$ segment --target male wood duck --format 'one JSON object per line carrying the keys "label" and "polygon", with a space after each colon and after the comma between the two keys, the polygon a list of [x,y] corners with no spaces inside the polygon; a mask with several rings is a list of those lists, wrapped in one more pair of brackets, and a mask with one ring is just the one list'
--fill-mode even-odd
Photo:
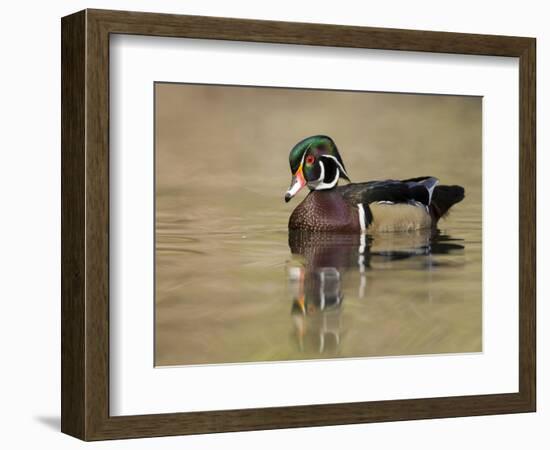
{"label": "male wood duck", "polygon": [[[401,180],[372,181],[360,183],[352,183],[334,141],[328,136],[318,135],[304,139],[295,145],[290,152],[289,159],[292,176],[291,184],[285,196],[286,203],[306,185],[311,191],[290,215],[289,229],[298,230],[351,233],[409,231],[435,227],[439,219],[445,215],[454,204],[460,202],[464,197],[464,188],[460,186],[450,186],[440,185],[437,178],[428,176]],[[338,182],[341,177],[350,183],[339,187]]]}

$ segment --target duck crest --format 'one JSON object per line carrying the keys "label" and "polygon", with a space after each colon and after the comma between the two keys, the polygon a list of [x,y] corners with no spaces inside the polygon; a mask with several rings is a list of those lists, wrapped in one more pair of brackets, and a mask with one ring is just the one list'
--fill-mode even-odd
{"label": "duck crest", "polygon": [[332,190],[311,191],[302,202],[298,205],[290,216],[289,225],[289,229],[313,231],[354,232],[361,232],[358,210],[350,207],[337,190],[331,189]]}

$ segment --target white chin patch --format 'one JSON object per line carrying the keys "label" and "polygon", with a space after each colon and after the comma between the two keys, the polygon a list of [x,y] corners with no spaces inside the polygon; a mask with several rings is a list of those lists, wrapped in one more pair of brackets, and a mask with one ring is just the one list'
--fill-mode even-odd
{"label": "white chin patch", "polygon": [[290,197],[294,197],[302,187],[301,183],[297,180],[291,187],[287,192],[286,194],[292,196]]}

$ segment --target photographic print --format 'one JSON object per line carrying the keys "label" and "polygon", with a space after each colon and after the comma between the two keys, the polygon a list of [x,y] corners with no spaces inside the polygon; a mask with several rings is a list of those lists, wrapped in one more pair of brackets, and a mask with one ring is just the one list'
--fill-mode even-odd
{"label": "photographic print", "polygon": [[196,84],[156,82],[155,93],[155,366],[172,366],[342,358],[388,357],[482,352],[482,97]]}

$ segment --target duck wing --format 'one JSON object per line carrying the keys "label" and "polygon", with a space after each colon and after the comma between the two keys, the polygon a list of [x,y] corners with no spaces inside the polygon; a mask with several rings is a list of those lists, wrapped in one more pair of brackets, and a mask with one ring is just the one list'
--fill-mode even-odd
{"label": "duck wing", "polygon": [[431,203],[434,190],[439,181],[436,177],[419,177],[403,180],[395,180],[373,181],[362,183],[351,183],[347,185],[336,187],[347,202],[355,205],[359,203],[366,205],[377,202],[404,203],[410,203],[414,202],[429,206]]}

